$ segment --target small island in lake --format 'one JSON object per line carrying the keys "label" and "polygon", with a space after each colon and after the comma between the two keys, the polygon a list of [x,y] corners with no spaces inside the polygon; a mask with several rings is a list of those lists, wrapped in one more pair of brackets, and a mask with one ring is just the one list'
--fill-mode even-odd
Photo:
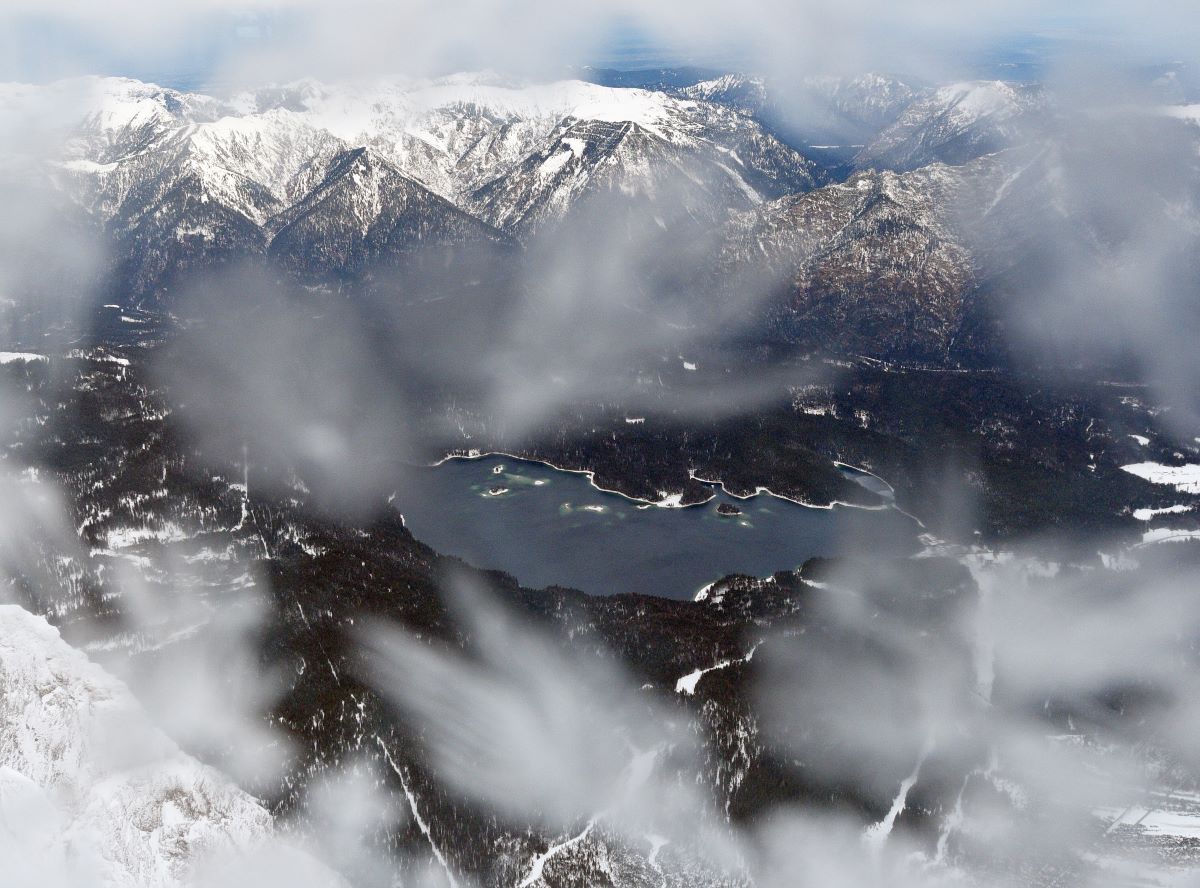
{"label": "small island in lake", "polygon": [[722,503],[717,506],[716,513],[724,517],[740,516],[742,512],[739,508],[729,503]]}
{"label": "small island in lake", "polygon": [[508,492],[509,488],[497,485],[490,488],[487,494],[489,496],[499,496]]}

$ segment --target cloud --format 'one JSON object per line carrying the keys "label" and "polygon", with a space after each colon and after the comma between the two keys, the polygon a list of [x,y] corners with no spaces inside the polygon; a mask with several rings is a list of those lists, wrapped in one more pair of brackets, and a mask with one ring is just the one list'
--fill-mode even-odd
{"label": "cloud", "polygon": [[967,52],[1018,33],[1062,33],[1069,40],[1082,35],[1121,36],[1125,41],[1187,49],[1186,37],[1196,33],[1196,16],[1187,3],[1159,0],[1140,6],[1136,13],[1125,2],[1062,2],[1051,8],[1030,2],[923,0],[898,4],[869,0],[792,2],[761,0],[732,6],[719,0],[591,3],[524,0],[499,5],[479,0],[447,5],[424,0],[396,3],[356,0],[334,6],[312,0],[190,0],[169,4],[122,0],[101,7],[79,0],[45,3],[17,0],[5,6],[4,16],[14,58],[28,60],[18,41],[32,41],[58,57],[59,67],[78,67],[79,61],[143,63],[148,54],[165,65],[189,57],[254,80],[395,73],[398,64],[409,74],[485,67],[541,73],[610,53],[622,41],[658,46],[678,57],[728,58],[729,46],[766,73],[785,75],[871,69],[935,71],[948,54],[959,62]]}
{"label": "cloud", "polygon": [[639,844],[648,833],[691,846],[712,842],[707,852],[716,857],[722,845],[710,800],[676,775],[694,775],[700,761],[683,714],[638,691],[616,663],[604,655],[566,647],[463,577],[449,586],[449,600],[469,641],[467,651],[459,654],[395,626],[375,625],[360,635],[363,648],[362,675],[376,690],[422,728],[424,750],[441,781],[519,823],[535,822],[553,834],[564,834],[590,823]]}

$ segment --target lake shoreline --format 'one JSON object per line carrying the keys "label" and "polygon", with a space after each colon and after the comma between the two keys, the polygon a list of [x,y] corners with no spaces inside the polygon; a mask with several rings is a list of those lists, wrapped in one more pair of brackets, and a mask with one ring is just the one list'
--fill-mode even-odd
{"label": "lake shoreline", "polygon": [[[427,468],[436,468],[454,460],[476,460],[497,457],[543,466],[556,471],[586,477],[593,488],[600,492],[617,496],[645,507],[652,507],[668,509],[682,509],[709,505],[717,496],[717,491],[731,498],[744,501],[763,495],[809,509],[831,511],[838,506],[866,511],[897,510],[924,526],[918,519],[898,509],[893,502],[885,502],[878,505],[867,505],[835,500],[827,504],[811,503],[776,493],[766,486],[757,486],[753,492],[748,494],[738,494],[728,489],[722,480],[705,479],[689,469],[689,478],[712,488],[714,492],[701,502],[681,503],[682,493],[666,494],[662,500],[655,501],[600,486],[595,479],[596,470],[566,468],[536,457],[523,456],[509,452],[496,450],[470,450],[466,452],[451,452],[432,463],[422,465]],[[893,490],[892,486],[884,479],[867,470],[845,463],[834,461],[835,465],[875,478]]]}

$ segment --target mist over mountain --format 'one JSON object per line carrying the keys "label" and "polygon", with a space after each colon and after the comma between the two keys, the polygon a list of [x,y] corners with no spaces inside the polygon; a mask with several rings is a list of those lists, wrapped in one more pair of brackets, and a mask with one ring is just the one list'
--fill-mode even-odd
{"label": "mist over mountain", "polygon": [[[0,18],[57,50],[26,81],[0,84],[0,776],[0,869],[20,888],[414,885],[513,888],[1192,884],[1200,871],[1196,577],[1200,534],[1200,112],[1186,46],[1197,16],[1168,2],[1138,18],[1107,3],[1089,11],[877,3],[570,9],[534,2],[509,7],[301,3],[286,11],[226,4],[156,8],[127,0],[103,15],[72,4]],[[88,74],[120,54],[205,68],[207,86]]]}

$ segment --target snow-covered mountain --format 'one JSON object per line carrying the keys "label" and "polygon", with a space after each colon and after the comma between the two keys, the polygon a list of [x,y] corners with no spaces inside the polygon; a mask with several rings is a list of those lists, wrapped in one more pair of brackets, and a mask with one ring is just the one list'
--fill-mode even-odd
{"label": "snow-covered mountain", "polygon": [[[229,113],[226,104],[211,96],[183,92],[127,78],[91,76],[37,87],[22,96],[23,102],[54,106],[65,120],[72,115],[77,120],[63,153],[70,159],[87,160],[104,164],[134,155],[153,146],[161,139],[184,125],[212,122]],[[23,93],[17,85],[5,85],[5,92],[16,97]]]}
{"label": "snow-covered mountain", "polygon": [[501,228],[525,235],[562,218],[589,196],[614,195],[641,201],[648,210],[673,219],[682,216],[712,224],[722,220],[730,209],[748,209],[769,196],[814,187],[809,164],[770,136],[732,126],[728,131],[714,130],[711,139],[675,141],[670,133],[638,123],[569,120],[514,170],[473,192],[472,201],[482,216]]}
{"label": "snow-covered mountain", "polygon": [[1046,107],[1045,95],[1040,86],[1015,85],[999,81],[978,81],[953,84],[939,88],[913,101],[894,122],[879,133],[855,158],[857,168],[911,170],[936,162],[957,164],[1009,147]]}
{"label": "snow-covered mountain", "polygon": [[282,92],[270,90],[238,97],[239,106],[261,110],[277,107],[298,108],[306,119],[352,145],[369,145],[407,174],[453,201],[516,169],[532,153],[542,149],[571,122],[634,125],[679,148],[704,149],[710,141],[725,146],[733,133],[761,135],[759,128],[735,117],[725,108],[644,89],[612,88],[577,80],[534,84],[510,81],[491,74],[463,74],[438,80],[406,83],[391,82],[329,86],[307,82]]}
{"label": "snow-covered mountain", "polygon": [[[39,88],[9,88],[9,102],[52,102],[76,118],[65,145],[53,158],[53,180],[111,234],[115,251],[115,288],[141,296],[165,290],[190,270],[266,253],[296,259],[298,248],[318,258],[310,272],[355,271],[368,253],[380,254],[421,245],[504,240],[491,226],[522,237],[563,216],[591,194],[610,193],[654,201],[677,200],[686,215],[716,222],[727,212],[814,187],[814,165],[749,118],[721,105],[639,89],[613,88],[577,81],[535,84],[509,82],[492,75],[462,75],[433,81],[396,81],[327,85],[309,81],[245,93],[223,100],[118,78],[91,78]],[[666,188],[668,182],[683,184],[679,192]]]}
{"label": "snow-covered mountain", "polygon": [[775,131],[786,133],[791,142],[822,152],[832,149],[846,150],[866,143],[894,121],[922,93],[916,87],[896,78],[870,73],[848,77],[812,75],[785,89],[773,88],[771,83],[763,78],[739,74],[728,74],[681,89],[678,94],[695,100],[717,103],[753,117]]}
{"label": "snow-covered mountain", "polygon": [[849,77],[816,77],[806,81],[807,90],[812,94],[823,97],[833,111],[848,121],[870,128],[881,128],[893,122],[920,94],[919,90],[903,80],[874,73],[868,73]]}
{"label": "snow-covered mountain", "polygon": [[772,102],[785,105],[789,104],[816,117],[839,116],[848,122],[879,129],[893,122],[920,93],[916,88],[901,80],[873,73],[846,77],[826,75],[806,77],[785,94],[774,94],[765,78],[741,74],[728,74],[680,89],[679,94],[691,99],[721,104],[753,114],[761,113]]}
{"label": "snow-covered mountain", "polygon": [[679,94],[693,100],[713,102],[750,113],[754,113],[762,109],[767,101],[767,82],[761,77],[730,73],[714,79],[702,81],[679,90]]}
{"label": "snow-covered mountain", "polygon": [[[520,244],[538,238],[590,205],[608,230],[662,230],[704,255],[723,226],[720,268],[782,278],[799,301],[765,320],[771,334],[873,353],[945,361],[953,345],[973,341],[971,307],[984,277],[994,281],[1022,250],[1041,249],[1027,240],[1035,219],[1092,250],[1106,235],[1085,207],[1070,222],[1060,187],[1073,164],[1020,146],[1052,110],[1042,89],[996,81],[967,82],[924,91],[889,77],[810,78],[785,97],[757,78],[729,74],[669,93],[572,81],[530,84],[477,73],[427,81],[396,80],[332,85],[303,81],[217,100],[114,78],[0,92],[0,110],[48,96],[76,114],[71,137],[52,165],[55,182],[105,230],[113,245],[112,299],[139,302],[174,288],[194,271],[253,258],[304,279],[357,278],[394,263],[458,268],[453,262],[422,263],[424,251],[492,256],[494,246],[520,263]],[[818,146],[843,167],[821,166],[783,142],[769,122],[795,111],[843,136],[869,132],[871,141],[849,164],[851,144]],[[775,254],[804,257],[775,266],[759,260]],[[667,256],[663,261],[699,268],[705,260]],[[505,281],[507,270],[463,277]],[[642,227],[621,224],[632,212]]]}
{"label": "snow-covered mountain", "polygon": [[352,274],[390,258],[400,257],[418,245],[426,248],[468,242],[507,242],[507,237],[413,180],[369,148],[358,148],[339,152],[330,161],[319,183],[305,196],[270,221],[270,255],[284,267],[300,275]]}
{"label": "snow-covered mountain", "polygon": [[910,174],[868,171],[811,193],[784,198],[732,218],[721,259],[736,291],[747,274],[783,295],[765,300],[763,321],[772,335],[818,347],[836,342],[839,349],[865,354],[944,360],[962,320],[966,298],[976,283],[976,269],[964,234],[955,226],[955,210],[976,180],[994,178],[993,164],[982,162],[967,171],[938,164]]}
{"label": "snow-covered mountain", "polygon": [[[1064,171],[1071,166],[1060,147],[1027,147],[991,154],[960,164],[935,163],[907,172],[869,169],[808,194],[785,197],[730,219],[719,260],[730,294],[755,287],[767,335],[791,342],[882,358],[938,363],[1003,361],[999,321],[1013,314],[1020,294],[1034,291],[1061,250],[1099,268],[1106,262],[1103,218],[1090,213],[1088,191]],[[1162,214],[1161,225],[1196,212],[1181,205]]]}
{"label": "snow-covered mountain", "polygon": [[[636,210],[667,227],[684,222],[710,228],[763,203],[813,192],[823,171],[758,121],[797,112],[842,134],[874,136],[854,161],[859,168],[910,170],[938,161],[961,163],[1002,148],[1044,103],[1040,90],[995,82],[959,84],[923,93],[887,77],[812,78],[782,105],[762,80],[734,74],[698,83],[674,94],[572,81],[530,84],[479,73],[426,81],[385,81],[331,85],[306,81],[244,93],[222,100],[116,78],[91,78],[41,88],[77,119],[53,171],[54,179],[108,233],[114,252],[113,297],[141,299],[173,288],[195,270],[266,255],[300,277],[355,276],[418,249],[527,240],[588,204]],[[813,203],[842,207],[845,192],[839,186]],[[8,100],[31,103],[39,92],[23,87]],[[853,226],[839,235],[845,245],[861,233]],[[819,224],[799,236],[820,238]]]}
{"label": "snow-covered mountain", "polygon": [[[731,218],[720,257],[727,301],[740,294],[756,293],[766,331],[786,341],[886,359],[942,363],[1005,363],[1005,324],[1020,324],[1023,304],[1036,299],[1045,318],[1048,288],[1059,287],[1065,298],[1080,298],[1061,282],[1094,276],[1095,287],[1122,274],[1129,233],[1113,228],[1114,209],[1096,186],[1089,159],[1089,140],[1067,128],[1067,135],[970,159],[930,163],[908,171],[869,168],[808,194],[788,196]],[[1161,175],[1138,180],[1137,194],[1146,209],[1138,222],[1172,274],[1191,275],[1200,202],[1196,185],[1200,172],[1193,160],[1197,136],[1166,116],[1129,122],[1141,132],[1153,125],[1160,144],[1178,146],[1162,152]],[[943,145],[969,153],[983,146],[970,141],[993,116],[1010,122],[1021,101],[1005,88],[989,89],[986,95],[1001,100],[998,106],[975,94],[936,119],[962,124],[963,140]],[[1121,174],[1136,175],[1138,165],[1131,161]]]}

